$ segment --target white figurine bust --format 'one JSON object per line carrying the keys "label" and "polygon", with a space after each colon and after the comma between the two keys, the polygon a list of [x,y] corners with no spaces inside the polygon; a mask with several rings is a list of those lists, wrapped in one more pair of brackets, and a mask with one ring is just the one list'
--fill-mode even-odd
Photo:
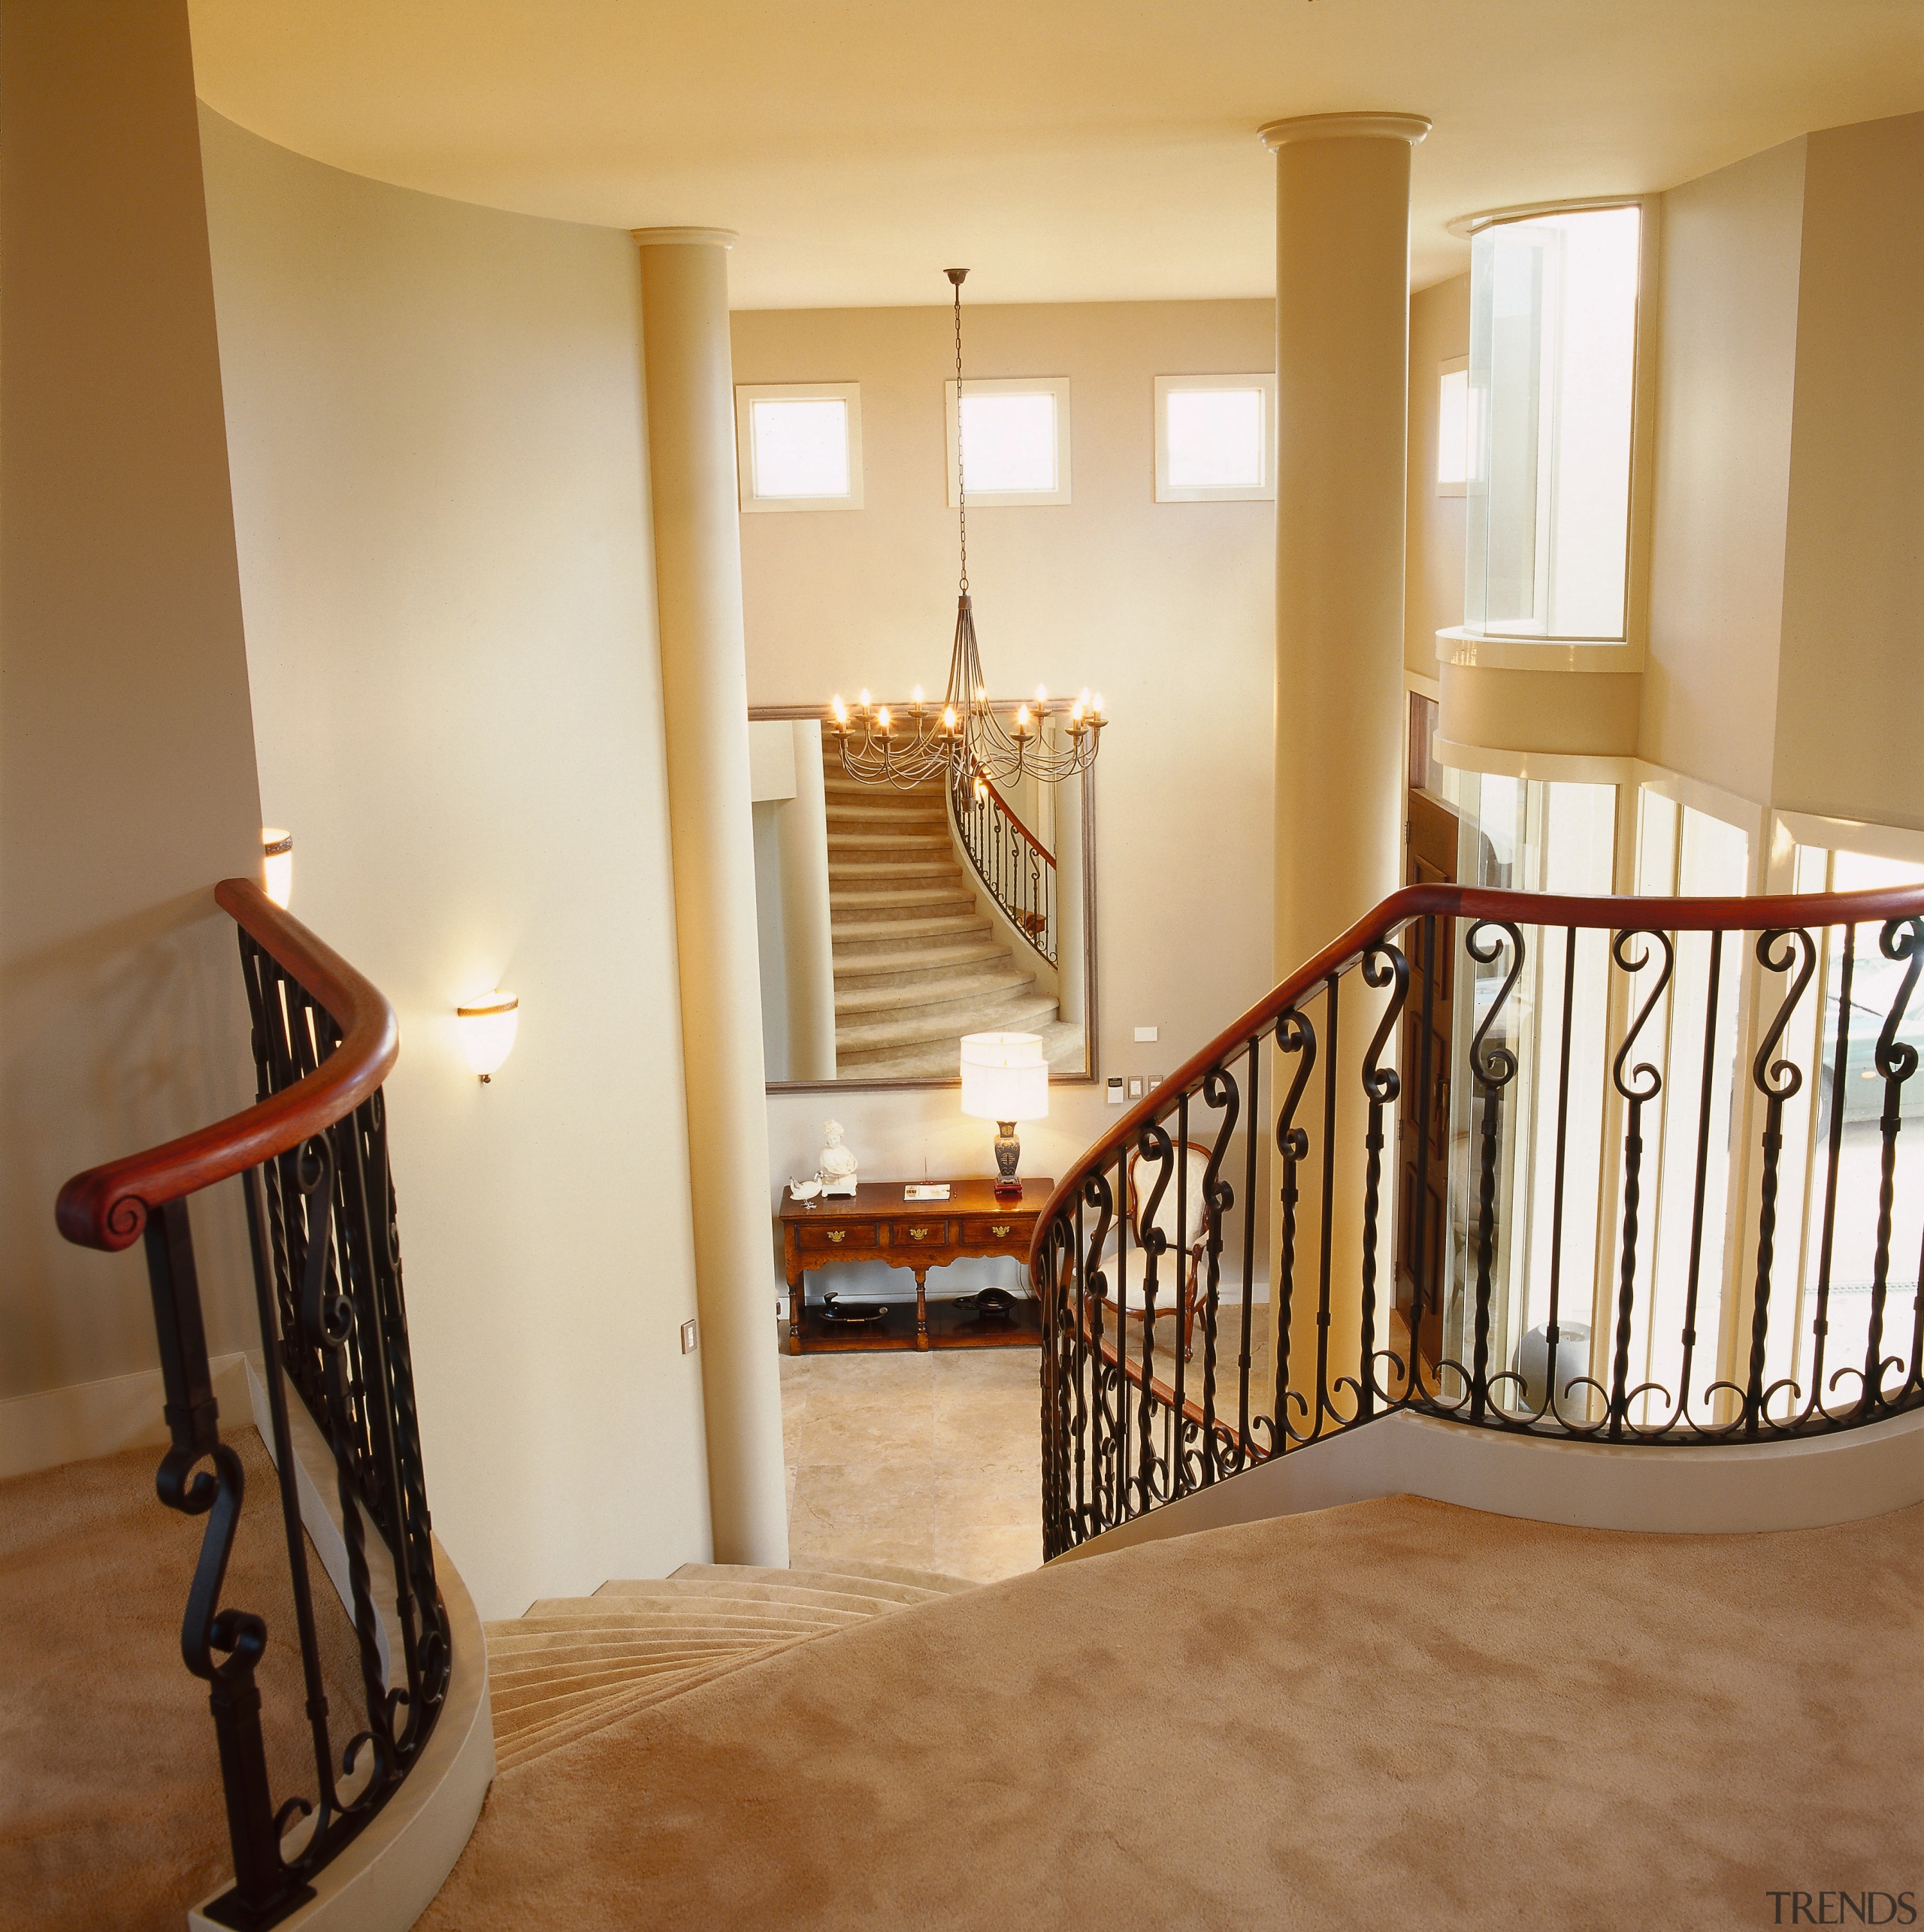
{"label": "white figurine bust", "polygon": [[857,1161],[852,1151],[843,1144],[841,1124],[830,1119],[824,1123],[824,1144],[819,1157],[817,1174],[824,1196],[854,1196],[857,1188]]}

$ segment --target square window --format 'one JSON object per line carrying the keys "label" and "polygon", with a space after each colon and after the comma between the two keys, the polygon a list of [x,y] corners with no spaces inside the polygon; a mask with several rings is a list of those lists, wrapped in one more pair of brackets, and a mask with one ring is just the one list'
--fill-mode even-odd
{"label": "square window", "polygon": [[1273,376],[1260,374],[1156,378],[1154,386],[1155,497],[1160,502],[1274,500],[1275,496],[1275,386]]}
{"label": "square window", "polygon": [[1440,365],[1437,422],[1437,495],[1463,497],[1469,479],[1471,441],[1469,410],[1470,394],[1467,356],[1446,360]]}
{"label": "square window", "polygon": [[856,385],[740,385],[736,392],[740,506],[744,511],[855,509],[863,506],[859,386]]}
{"label": "square window", "polygon": [[[1069,501],[1069,384],[1066,379],[984,379],[965,381],[961,398],[960,451],[970,500],[984,506],[1009,506],[1066,504]],[[945,384],[948,501],[952,508],[957,502],[956,384]]]}

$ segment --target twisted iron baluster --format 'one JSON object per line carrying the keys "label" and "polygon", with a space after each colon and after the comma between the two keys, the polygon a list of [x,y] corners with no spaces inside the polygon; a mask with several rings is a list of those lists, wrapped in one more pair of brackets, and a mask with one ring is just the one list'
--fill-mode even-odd
{"label": "twisted iron baluster", "polygon": [[1330,1334],[1333,1312],[1332,1279],[1334,1221],[1334,1172],[1337,1141],[1339,974],[1332,973],[1325,981],[1327,1042],[1323,1110],[1320,1241],[1314,1406],[1309,1433],[1311,1441],[1321,1437],[1326,1417],[1342,1426],[1332,1402],[1329,1373]]}
{"label": "twisted iron baluster", "polygon": [[[1422,1382],[1421,1332],[1429,1296],[1432,1290],[1428,1268],[1427,1223],[1432,1109],[1436,1099],[1432,1093],[1436,919],[1434,915],[1423,915],[1423,988],[1417,1092],[1413,1116],[1417,1139],[1415,1197],[1411,1205],[1410,1269],[1411,1288],[1409,1338],[1411,1361],[1406,1387],[1406,1398],[1412,1404],[1424,1404],[1429,1398]],[[1441,1281],[1432,1285],[1440,1302]]]}
{"label": "twisted iron baluster", "polygon": [[1409,971],[1407,959],[1395,943],[1387,939],[1365,948],[1360,969],[1366,984],[1375,990],[1391,985],[1392,995],[1365,1055],[1360,1081],[1369,1104],[1362,1259],[1360,1382],[1350,1381],[1357,1396],[1356,1422],[1365,1421],[1374,1415],[1376,1393],[1375,1328],[1377,1296],[1378,1242],[1381,1183],[1384,1108],[1395,1102],[1402,1092],[1400,1077],[1393,1068],[1381,1066],[1381,1057],[1398,1026],[1407,997]]}
{"label": "twisted iron baluster", "polygon": [[1114,1196],[1107,1178],[1099,1169],[1086,1178],[1081,1193],[1083,1203],[1097,1211],[1097,1225],[1084,1250],[1083,1277],[1089,1289],[1087,1299],[1091,1380],[1091,1519],[1084,1525],[1084,1535],[1095,1534],[1121,1519],[1115,1484],[1119,1455],[1114,1382],[1103,1349],[1103,1323],[1107,1284],[1100,1258],[1114,1219]]}
{"label": "twisted iron baluster", "polygon": [[1771,972],[1783,974],[1795,966],[1795,978],[1753,1060],[1753,1083],[1767,1099],[1759,1235],[1748,1374],[1743,1394],[1742,1431],[1753,1438],[1764,1426],[1769,1394],[1764,1381],[1774,1244],[1783,1106],[1801,1089],[1802,1072],[1790,1061],[1771,1060],[1814,973],[1817,948],[1808,932],[1801,928],[1774,928],[1759,933],[1755,954],[1759,963]]}
{"label": "twisted iron baluster", "polygon": [[1700,1286],[1711,1123],[1714,1105],[1723,931],[1712,931],[1708,971],[1705,1041],[1701,1080],[1698,1138],[1693,1188],[1693,1224],[1687,1281],[1682,1359],[1676,1407],[1671,1420],[1673,1425],[1680,1416],[1689,1426],[1688,1404],[1697,1334],[1696,1323]]}
{"label": "twisted iron baluster", "polygon": [[1202,1192],[1209,1213],[1209,1230],[1206,1244],[1207,1270],[1203,1310],[1205,1338],[1204,1396],[1202,1408],[1203,1485],[1212,1484],[1218,1472],[1215,1407],[1218,1341],[1218,1313],[1223,1223],[1234,1204],[1233,1189],[1219,1175],[1239,1118],[1239,1099],[1236,1083],[1220,1064],[1204,1075],[1202,1089],[1207,1104],[1222,1116],[1215,1130],[1214,1141],[1206,1169]]}
{"label": "twisted iron baluster", "polygon": [[1490,1314],[1496,1243],[1495,1203],[1502,1093],[1518,1071],[1517,1057],[1506,1045],[1489,1044],[1489,1037],[1518,981],[1523,963],[1524,949],[1520,930],[1511,921],[1484,920],[1472,926],[1466,936],[1466,951],[1478,963],[1490,964],[1501,957],[1502,939],[1507,937],[1512,948],[1512,963],[1496,998],[1473,1036],[1469,1057],[1472,1074],[1483,1095],[1482,1143],[1478,1205],[1478,1248],[1472,1365],[1469,1375],[1470,1420],[1479,1424],[1485,1420],[1489,1396],[1488,1367]]}
{"label": "twisted iron baluster", "polygon": [[1139,1188],[1136,1189],[1136,1239],[1145,1255],[1143,1341],[1139,1395],[1138,1472],[1133,1484],[1142,1510],[1154,1507],[1156,1499],[1154,1444],[1152,1426],[1154,1341],[1160,1259],[1168,1243],[1157,1223],[1158,1208],[1173,1170],[1173,1154],[1169,1136],[1158,1123],[1145,1123],[1137,1138],[1139,1157],[1157,1162],[1157,1179],[1146,1205],[1142,1204]]}
{"label": "twisted iron baluster", "polygon": [[[1869,1323],[1858,1416],[1868,1418],[1881,1404],[1885,1363],[1882,1353],[1885,1308],[1887,1295],[1897,1136],[1901,1130],[1902,1086],[1916,1072],[1919,1057],[1916,1047],[1896,1038],[1924,962],[1924,918],[1887,921],[1880,932],[1880,948],[1886,960],[1906,964],[1904,976],[1880,1033],[1874,1064],[1886,1084],[1880,1122],[1881,1158],[1879,1201]],[[1841,1093],[1834,1096],[1833,1114],[1842,1113]],[[1841,1086],[1846,1068],[1841,1060],[1837,1078]]]}
{"label": "twisted iron baluster", "polygon": [[1251,1129],[1247,1138],[1245,1199],[1248,1205],[1244,1217],[1244,1241],[1239,1347],[1238,1425],[1233,1455],[1233,1467],[1238,1471],[1247,1465],[1251,1453],[1250,1379],[1257,1190],[1257,1123],[1262,1117],[1260,1087],[1261,1034],[1249,1042],[1247,1055]]}
{"label": "twisted iron baluster", "polygon": [[1277,1281],[1272,1292],[1275,1344],[1274,1410],[1270,1420],[1269,1453],[1283,1453],[1292,1434],[1287,1410],[1292,1399],[1307,1413],[1307,1402],[1289,1387],[1298,1190],[1296,1175],[1310,1147],[1307,1130],[1295,1124],[1295,1115],[1317,1058],[1316,1031],[1305,1014],[1293,1006],[1278,1017],[1275,1036],[1279,1051],[1302,1057],[1278,1116],[1275,1132],[1283,1170],[1279,1193],[1282,1215]]}
{"label": "twisted iron baluster", "polygon": [[1653,940],[1662,950],[1662,963],[1656,981],[1633,1020],[1612,1063],[1611,1082],[1627,1103],[1624,1157],[1623,1212],[1617,1314],[1611,1388],[1608,1395],[1608,1433],[1613,1440],[1620,1438],[1627,1424],[1630,1395],[1627,1388],[1629,1356],[1632,1332],[1643,1141],[1641,1129],[1643,1107],[1660,1094],[1664,1084],[1661,1071],[1649,1061],[1640,1062],[1626,1078],[1630,1053],[1671,979],[1674,950],[1668,935],[1659,930],[1631,928],[1619,930],[1612,939],[1611,954],[1617,965],[1628,973],[1638,972],[1650,960],[1647,947],[1632,960],[1629,948],[1639,937]]}

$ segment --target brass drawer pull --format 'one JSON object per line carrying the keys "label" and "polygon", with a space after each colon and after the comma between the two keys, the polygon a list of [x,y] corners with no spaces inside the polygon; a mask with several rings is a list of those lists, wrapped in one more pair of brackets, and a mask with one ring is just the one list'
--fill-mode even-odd
{"label": "brass drawer pull", "polygon": [[846,1238],[846,1230],[831,1229],[825,1231],[827,1239],[832,1244],[840,1244]]}
{"label": "brass drawer pull", "polygon": [[909,1228],[908,1232],[912,1240],[918,1242],[927,1238],[931,1231],[927,1226]]}
{"label": "brass drawer pull", "polygon": [[1007,1238],[1011,1231],[1011,1223],[991,1224],[991,1234],[997,1238]]}

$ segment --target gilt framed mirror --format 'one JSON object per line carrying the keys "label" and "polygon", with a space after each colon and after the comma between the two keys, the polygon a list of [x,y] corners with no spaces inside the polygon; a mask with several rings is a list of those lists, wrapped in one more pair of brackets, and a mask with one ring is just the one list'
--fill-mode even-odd
{"label": "gilt framed mirror", "polygon": [[1054,785],[1026,779],[1006,792],[980,779],[962,798],[941,777],[904,789],[849,777],[817,709],[767,706],[749,709],[750,772],[764,1057],[770,1091],[958,1085],[960,1039],[973,1032],[1023,1031],[1040,1036],[1054,1083],[1089,1083],[1097,1078],[1096,821],[1093,768]]}

